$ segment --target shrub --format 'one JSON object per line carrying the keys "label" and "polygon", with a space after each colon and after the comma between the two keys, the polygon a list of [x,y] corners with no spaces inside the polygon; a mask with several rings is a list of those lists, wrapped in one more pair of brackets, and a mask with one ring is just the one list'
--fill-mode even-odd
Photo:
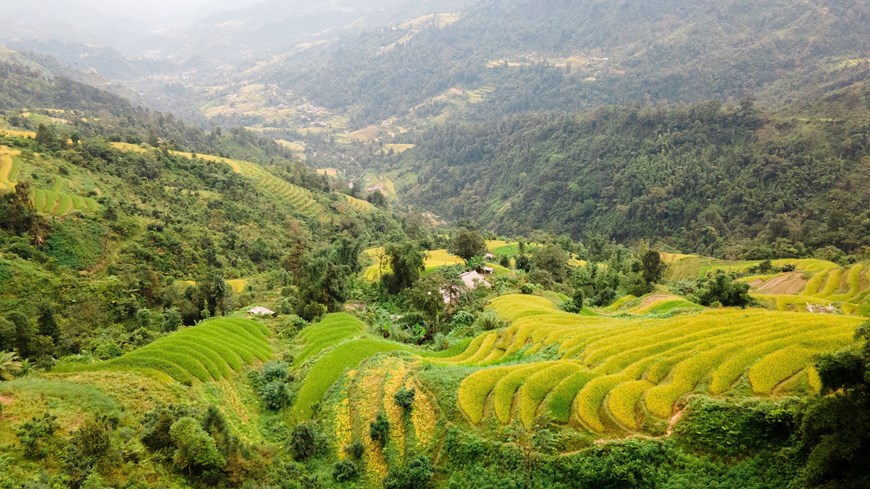
{"label": "shrub", "polygon": [[430,483],[435,471],[432,463],[426,456],[419,456],[411,459],[408,463],[401,467],[396,467],[392,468],[384,482],[384,489],[424,489],[430,487]]}
{"label": "shrub", "polygon": [[746,401],[736,402],[722,401],[704,397],[696,397],[689,402],[682,422],[676,425],[675,434],[679,440],[695,449],[726,456],[743,455],[750,450],[756,450],[787,441],[797,426],[796,406],[785,403],[775,403],[767,401]]}
{"label": "shrub", "polygon": [[347,456],[355,460],[360,460],[364,453],[364,446],[362,442],[357,440],[346,446],[344,450]]}
{"label": "shrub", "polygon": [[193,474],[201,474],[205,472],[222,469],[226,464],[226,460],[218,450],[214,439],[206,432],[198,421],[191,417],[183,417],[172,425],[169,432],[176,449],[173,454],[173,463],[177,469]]}
{"label": "shrub", "polygon": [[275,360],[276,361],[271,361],[265,364],[262,371],[262,377],[265,382],[281,381],[282,382],[290,379],[289,372],[289,366],[286,362]]}
{"label": "shrub", "polygon": [[118,419],[114,417],[101,416],[97,418],[92,418],[87,421],[73,434],[64,456],[64,469],[74,486],[84,483],[93,473],[93,468],[99,460],[109,455],[112,443],[112,434],[117,427]]}
{"label": "shrub", "polygon": [[297,425],[291,433],[289,445],[289,449],[295,460],[300,461],[305,461],[317,455],[321,449],[321,440],[322,436],[318,427],[314,422],[305,422]]}
{"label": "shrub", "polygon": [[265,384],[259,391],[260,394],[268,410],[278,411],[292,404],[294,397],[286,382],[274,381]]}
{"label": "shrub", "polygon": [[143,433],[141,441],[150,451],[155,452],[167,449],[174,446],[170,433],[171,427],[178,419],[195,415],[195,411],[191,407],[175,405],[169,405],[167,406],[159,406],[152,410],[145,413],[141,423],[143,427]]}
{"label": "shrub", "polygon": [[379,444],[379,446],[383,448],[387,443],[390,426],[387,417],[383,412],[379,412],[375,420],[370,423],[370,436],[373,441]]}
{"label": "shrub", "polygon": [[409,413],[413,408],[415,396],[416,393],[414,388],[408,389],[403,387],[394,395],[394,399],[396,404],[402,408],[405,413]]}
{"label": "shrub", "polygon": [[749,293],[749,284],[736,281],[732,275],[727,274],[721,270],[717,270],[715,274],[699,282],[699,291],[698,295],[702,305],[709,306],[717,302],[724,306],[731,307],[745,307],[750,304],[751,300]]}
{"label": "shrub", "polygon": [[59,427],[56,416],[46,413],[42,416],[33,418],[19,427],[16,433],[23,447],[27,457],[37,459],[45,457],[49,452],[49,447],[56,431]]}
{"label": "shrub", "polygon": [[502,320],[494,311],[484,311],[478,318],[477,325],[481,330],[487,331],[509,327],[509,325],[506,321]]}
{"label": "shrub", "polygon": [[115,417],[101,416],[87,420],[73,435],[70,441],[71,445],[75,446],[78,452],[85,456],[98,459],[107,454],[111,446],[111,438],[112,434],[118,425],[118,419]]}
{"label": "shrub", "polygon": [[334,466],[333,471],[333,480],[340,483],[356,480],[359,476],[359,469],[356,463],[348,459],[337,462]]}
{"label": "shrub", "polygon": [[315,321],[321,317],[327,312],[327,308],[322,304],[316,302],[312,302],[303,307],[301,313],[301,317],[307,321],[311,322]]}

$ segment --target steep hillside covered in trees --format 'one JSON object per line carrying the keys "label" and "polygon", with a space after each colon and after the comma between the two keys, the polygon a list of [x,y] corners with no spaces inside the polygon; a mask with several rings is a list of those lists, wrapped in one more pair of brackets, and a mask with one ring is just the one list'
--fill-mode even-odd
{"label": "steep hillside covered in trees", "polygon": [[[492,124],[461,124],[434,128],[416,139],[417,147],[396,158],[391,167],[408,186],[402,189],[408,199],[453,219],[466,218],[505,232],[527,232],[536,227],[581,236],[603,235],[620,241],[644,239],[666,242],[679,249],[718,254],[728,251],[738,254],[754,249],[756,253],[799,253],[832,245],[851,253],[869,245],[870,219],[866,203],[870,198],[864,184],[870,171],[870,132],[864,122],[770,117],[758,111],[748,99],[736,106],[710,102],[680,108],[656,107],[601,108],[583,115],[545,114],[508,118]],[[780,242],[780,250],[770,252],[770,245]]]}

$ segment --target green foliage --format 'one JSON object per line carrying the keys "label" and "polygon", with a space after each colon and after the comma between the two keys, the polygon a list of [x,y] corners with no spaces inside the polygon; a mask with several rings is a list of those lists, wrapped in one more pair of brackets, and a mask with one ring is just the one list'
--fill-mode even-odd
{"label": "green foliage", "polygon": [[306,304],[299,315],[306,321],[311,322],[318,321],[323,315],[327,313],[327,308],[325,305],[315,302],[311,302]]}
{"label": "green foliage", "polygon": [[460,257],[467,262],[472,258],[482,256],[487,252],[487,247],[486,242],[482,235],[476,230],[463,229],[454,236],[448,248],[450,253]]}
{"label": "green foliage", "polygon": [[29,421],[24,423],[16,429],[16,434],[24,450],[25,455],[30,458],[39,459],[43,458],[51,453],[51,448],[55,441],[54,436],[59,427],[56,416],[47,412],[40,417],[34,417]]}
{"label": "green foliage", "polygon": [[359,469],[356,463],[351,460],[344,459],[334,464],[332,477],[335,482],[341,483],[353,481],[359,478]]}
{"label": "green foliage", "polygon": [[[857,132],[862,141],[867,137],[862,123],[856,120],[839,129],[823,123],[802,124],[790,118],[762,117],[755,109],[703,101],[694,105],[653,108],[627,107],[600,108],[583,115],[540,114],[517,116],[498,123],[461,123],[436,126],[420,138],[417,147],[402,154],[396,166],[418,178],[406,191],[414,203],[444,216],[470,218],[501,231],[518,234],[544,228],[584,238],[601,235],[624,242],[637,239],[660,240],[686,251],[719,255],[730,249],[761,248],[784,238],[797,251],[833,245],[852,253],[867,245],[862,226],[867,213],[860,203],[869,196],[864,192],[853,192],[849,182],[862,175],[861,157],[835,142],[826,147],[813,146],[814,139],[844,141]],[[815,213],[811,223],[792,224],[800,209],[811,209]],[[775,135],[761,129],[771,123],[784,131]],[[746,159],[732,158],[734,154],[746,155]],[[510,201],[511,213],[502,211]],[[755,211],[760,208],[767,210],[762,216]],[[790,171],[773,172],[774,167]]]}
{"label": "green foliage", "polygon": [[390,243],[385,248],[385,252],[390,266],[391,272],[384,275],[382,279],[389,292],[396,294],[414,285],[417,281],[425,268],[425,256],[416,244],[409,241],[395,243]]}
{"label": "green foliage", "polygon": [[316,456],[324,449],[324,444],[323,435],[316,423],[310,421],[297,424],[292,431],[289,443],[289,450],[296,461],[304,461]]}
{"label": "green foliage", "polygon": [[369,431],[370,438],[382,448],[385,446],[389,438],[390,424],[384,412],[380,411],[377,415],[374,421],[370,422]]}
{"label": "green foliage", "polygon": [[817,400],[810,405],[805,414],[800,429],[804,449],[809,453],[805,470],[808,485],[813,487],[857,488],[870,485],[870,476],[866,469],[866,462],[870,455],[870,376],[870,321],[860,326],[855,335],[864,342],[860,350],[848,350],[824,356],[819,360],[817,367],[825,392],[835,392]]}
{"label": "green foliage", "polygon": [[221,469],[227,464],[226,460],[218,450],[214,439],[204,430],[199,421],[191,417],[183,417],[171,425],[169,432],[170,438],[175,445],[175,449],[172,456],[173,465],[178,469],[191,475],[196,475]]}
{"label": "green foliage", "polygon": [[162,451],[170,449],[174,446],[174,442],[169,431],[175,422],[184,417],[190,417],[195,415],[195,410],[189,406],[171,405],[167,406],[159,406],[145,413],[141,422],[143,429],[141,440],[145,447],[154,452]]}
{"label": "green foliage", "polygon": [[263,401],[267,409],[277,411],[289,406],[294,402],[294,395],[291,389],[291,384],[294,378],[289,371],[289,364],[282,361],[273,360],[265,364],[260,373],[252,372],[248,375],[251,378],[255,388]]}
{"label": "green foliage", "polygon": [[675,426],[675,433],[681,442],[700,452],[728,457],[744,456],[762,449],[778,446],[787,442],[792,435],[797,425],[799,417],[799,405],[792,403],[776,403],[768,401],[723,401],[705,397],[694,397],[685,409],[684,419]]}
{"label": "green foliage", "polygon": [[30,182],[18,182],[13,192],[6,193],[0,196],[0,228],[9,232],[14,235],[21,235],[28,234],[32,242],[39,244],[45,239],[47,225],[44,219],[38,215],[30,199],[32,191]]}
{"label": "green foliage", "polygon": [[88,485],[87,480],[96,475],[93,471],[94,466],[109,455],[112,448],[113,434],[118,425],[118,419],[113,416],[104,415],[90,418],[72,435],[64,456],[64,465],[65,471],[76,484]]}
{"label": "green foliage", "polygon": [[667,266],[661,259],[661,256],[659,252],[652,250],[648,250],[641,258],[643,280],[648,284],[655,284],[661,282],[662,279]]}
{"label": "green foliage", "polygon": [[52,221],[50,227],[49,236],[46,242],[46,254],[51,257],[57,259],[60,264],[75,270],[83,270],[93,267],[103,254],[103,245],[106,230],[97,222],[91,219],[73,217],[68,219]]}
{"label": "green foliage", "polygon": [[749,295],[749,284],[736,281],[734,276],[728,274],[721,270],[717,270],[716,273],[704,280],[699,281],[699,286],[698,297],[702,305],[709,306],[717,304],[728,307],[745,307],[750,304],[752,300]]}
{"label": "green foliage", "polygon": [[21,368],[21,363],[17,358],[17,353],[13,352],[0,351],[0,381],[10,381]]}
{"label": "green foliage", "polygon": [[416,392],[414,388],[409,388],[403,387],[398,390],[394,396],[394,400],[397,405],[402,408],[405,413],[410,413],[413,408]]}
{"label": "green foliage", "polygon": [[357,440],[344,448],[346,455],[352,459],[357,461],[361,459],[364,453],[364,446],[362,442]]}
{"label": "green foliage", "polygon": [[384,482],[384,489],[425,489],[430,487],[431,480],[435,473],[435,469],[429,458],[425,456],[415,456],[409,460],[402,466],[391,468]]}
{"label": "green foliage", "polygon": [[533,270],[540,270],[548,272],[550,276],[557,283],[563,283],[567,280],[568,274],[568,264],[569,256],[562,248],[557,245],[548,245],[543,248],[536,249],[532,257]]}

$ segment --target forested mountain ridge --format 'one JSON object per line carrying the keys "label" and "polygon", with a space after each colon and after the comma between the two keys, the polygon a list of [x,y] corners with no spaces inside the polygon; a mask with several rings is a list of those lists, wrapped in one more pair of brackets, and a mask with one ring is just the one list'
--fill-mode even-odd
{"label": "forested mountain ridge", "polygon": [[508,2],[481,1],[470,5],[455,24],[426,28],[392,50],[383,49],[406,34],[402,29],[377,31],[284,62],[262,77],[330,109],[351,114],[351,122],[361,125],[401,115],[454,86],[469,89],[489,85],[495,90],[470,111],[473,117],[486,118],[501,114],[540,110],[579,110],[599,105],[651,101],[690,102],[712,98],[723,99],[755,92],[767,104],[782,106],[799,99],[802,92],[839,78],[844,70],[865,68],[865,54],[870,43],[870,7],[863,1],[835,2],[754,2],[731,0],[724,2],[678,0],[650,3],[624,2],[534,2],[515,0]]}
{"label": "forested mountain ridge", "polygon": [[[720,255],[804,253],[830,245],[853,253],[870,244],[870,216],[865,204],[870,198],[863,184],[870,170],[870,126],[860,120],[839,122],[770,117],[759,111],[749,99],[736,106],[710,102],[679,108],[646,107],[602,108],[581,116],[549,114],[514,117],[489,125],[462,124],[435,128],[416,139],[417,146],[395,158],[390,168],[406,186],[400,189],[407,199],[454,219],[465,218],[502,232],[528,233],[533,227],[585,237],[600,234],[620,241],[644,239],[665,242],[678,249]],[[770,249],[776,241],[793,251]]]}
{"label": "forested mountain ridge", "polygon": [[15,113],[38,112],[42,109],[66,111],[65,118],[61,122],[81,137],[100,136],[110,140],[134,143],[148,142],[155,146],[162,144],[174,149],[222,155],[266,162],[271,158],[290,158],[290,153],[268,138],[263,138],[241,128],[233,128],[224,135],[222,130],[208,131],[179,119],[171,113],[163,113],[135,105],[126,98],[86,83],[86,76],[72,68],[60,64],[51,57],[6,51],[5,59],[0,59],[0,110],[5,111],[13,124],[21,128],[35,130],[39,123]]}

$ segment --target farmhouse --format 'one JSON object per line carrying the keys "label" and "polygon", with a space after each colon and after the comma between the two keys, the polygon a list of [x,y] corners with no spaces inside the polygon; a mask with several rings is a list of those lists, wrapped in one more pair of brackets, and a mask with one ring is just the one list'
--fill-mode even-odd
{"label": "farmhouse", "polygon": [[[473,290],[480,286],[489,287],[492,285],[486,280],[486,276],[493,273],[495,269],[489,268],[483,268],[481,273],[477,271],[472,271],[466,272],[460,275],[460,279],[463,283],[466,289]],[[461,293],[461,288],[456,286],[446,287],[441,289],[441,293],[444,299],[445,304],[451,304],[455,302]]]}
{"label": "farmhouse", "polygon": [[259,306],[251,308],[247,311],[250,315],[257,316],[270,316],[275,314],[275,312],[264,307]]}

